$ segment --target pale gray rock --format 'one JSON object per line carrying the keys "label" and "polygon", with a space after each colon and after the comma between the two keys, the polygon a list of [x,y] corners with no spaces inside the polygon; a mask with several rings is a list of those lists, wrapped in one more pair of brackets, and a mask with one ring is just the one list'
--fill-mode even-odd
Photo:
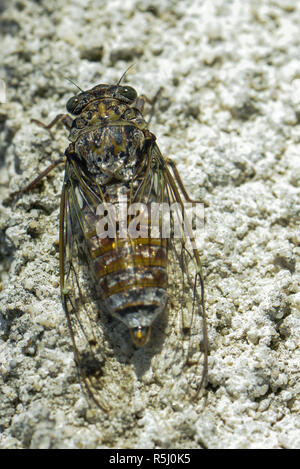
{"label": "pale gray rock", "polygon": [[0,70],[2,101],[0,108],[0,201],[30,181],[63,153],[67,145],[66,131],[60,127],[54,130],[55,140],[42,128],[31,122],[32,117],[47,123],[64,110],[66,101],[78,91],[65,77],[72,79],[83,89],[102,83],[115,83],[132,62],[136,66],[127,73],[126,82],[150,97],[163,87],[151,126],[163,154],[174,159],[190,196],[207,202],[202,256],[204,268],[210,351],[207,393],[194,402],[189,400],[186,390],[190,371],[180,372],[170,346],[176,342],[175,334],[165,343],[135,351],[120,324],[112,330],[113,347],[105,343],[103,361],[103,398],[112,404],[113,411],[105,414],[89,402],[80,383],[73,357],[72,346],[59,294],[58,231],[59,199],[64,172],[58,169],[15,205],[2,203],[0,222],[0,271],[2,288],[0,302],[0,448],[300,448],[299,385],[300,270],[299,266],[300,164],[300,72],[299,49],[300,5],[297,0],[228,1],[206,0],[122,0],[97,2],[13,0],[1,3],[0,31],[1,35]]}

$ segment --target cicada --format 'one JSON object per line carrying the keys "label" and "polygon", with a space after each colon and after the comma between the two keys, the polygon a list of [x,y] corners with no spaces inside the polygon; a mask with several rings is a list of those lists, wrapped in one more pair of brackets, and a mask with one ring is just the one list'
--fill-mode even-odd
{"label": "cicada", "polygon": [[[102,320],[107,316],[117,319],[127,326],[135,347],[145,346],[151,339],[151,330],[174,299],[182,322],[181,333],[189,338],[185,360],[186,364],[193,363],[193,353],[195,346],[202,357],[202,370],[197,377],[193,395],[197,395],[206,377],[208,347],[204,295],[204,283],[199,251],[194,242],[191,223],[185,220],[185,227],[179,230],[180,235],[175,238],[174,234],[186,202],[191,202],[174,163],[170,159],[163,157],[143,115],[146,100],[130,86],[122,85],[120,79],[116,85],[100,84],[69,99],[66,105],[68,113],[59,115],[48,125],[39,123],[49,130],[60,120],[69,131],[69,144],[62,159],[54,163],[21,192],[27,191],[33,187],[56,166],[64,160],[65,176],[61,195],[59,248],[61,296],[73,345],[75,358],[80,374],[90,395],[99,406],[106,409],[98,397],[101,362],[98,355],[103,341]],[[154,205],[163,206],[176,204],[177,209],[169,212],[170,229],[164,232],[164,219],[161,213],[150,222],[149,213]],[[193,344],[193,337],[197,337],[198,343]],[[127,229],[130,223],[134,230]],[[133,206],[139,210],[130,211]],[[122,210],[126,214],[120,217]]]}

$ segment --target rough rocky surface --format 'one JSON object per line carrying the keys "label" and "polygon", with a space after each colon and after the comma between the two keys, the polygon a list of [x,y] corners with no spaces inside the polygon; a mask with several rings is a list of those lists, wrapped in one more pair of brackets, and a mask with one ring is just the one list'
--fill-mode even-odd
{"label": "rough rocky surface", "polygon": [[[0,234],[0,269],[2,289],[0,303],[0,448],[300,448],[299,381],[300,271],[299,266],[300,216],[300,60],[300,3],[296,0],[231,1],[221,0],[117,0],[99,1],[0,1],[0,76],[2,103],[0,107]],[[47,132],[30,121],[32,117],[47,122],[65,110],[65,102],[78,91],[65,77],[72,78],[83,90],[102,82],[115,83],[130,63],[135,63],[126,80],[141,93],[152,97],[161,86],[163,90],[151,126],[163,153],[174,159],[191,196],[205,201],[205,234],[203,254],[210,347],[207,393],[192,403],[184,394],[184,374],[179,378],[163,343],[157,355],[150,348],[135,351],[125,335],[119,337],[118,358],[109,347],[104,357],[105,395],[114,404],[111,413],[103,413],[88,401],[80,384],[73,358],[71,342],[59,297],[58,256],[57,250],[59,201],[63,172],[58,169],[15,206],[4,203],[7,196],[27,183],[63,152],[67,144],[66,131],[58,127],[53,141]]]}

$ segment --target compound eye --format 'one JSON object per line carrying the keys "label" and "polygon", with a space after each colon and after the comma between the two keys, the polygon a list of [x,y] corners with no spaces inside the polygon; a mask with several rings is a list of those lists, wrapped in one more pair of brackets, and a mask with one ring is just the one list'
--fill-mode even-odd
{"label": "compound eye", "polygon": [[79,99],[77,96],[74,96],[67,101],[66,108],[68,112],[73,113],[77,106],[80,100]]}
{"label": "compound eye", "polygon": [[135,89],[129,86],[120,86],[119,89],[119,93],[126,98],[131,101],[133,101],[136,99],[137,95],[137,93]]}

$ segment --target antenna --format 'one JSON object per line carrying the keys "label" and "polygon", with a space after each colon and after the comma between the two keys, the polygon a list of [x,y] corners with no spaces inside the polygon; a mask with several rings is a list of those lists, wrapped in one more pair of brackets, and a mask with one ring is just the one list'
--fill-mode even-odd
{"label": "antenna", "polygon": [[125,71],[122,75],[121,77],[118,81],[116,85],[117,86],[119,86],[120,83],[123,79],[126,74],[130,68],[131,68],[136,64],[131,64]]}
{"label": "antenna", "polygon": [[84,92],[84,90],[83,90],[73,81],[69,78],[67,77],[64,78],[70,82],[75,86],[82,92]]}

